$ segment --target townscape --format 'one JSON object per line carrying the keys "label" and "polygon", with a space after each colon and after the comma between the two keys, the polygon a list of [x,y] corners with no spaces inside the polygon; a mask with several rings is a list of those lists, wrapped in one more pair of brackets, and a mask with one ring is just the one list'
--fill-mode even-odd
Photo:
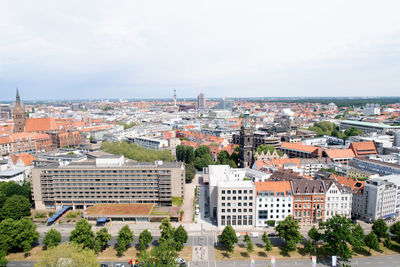
{"label": "townscape", "polygon": [[[137,266],[202,264],[230,260],[311,260],[311,256],[331,261],[331,255],[346,261],[357,255],[387,255],[398,254],[400,238],[400,105],[397,98],[372,99],[383,104],[349,99],[329,102],[319,99],[299,102],[225,98],[208,100],[202,92],[194,100],[180,100],[175,89],[173,99],[148,101],[129,101],[125,100],[37,103],[24,102],[17,88],[15,102],[1,105],[0,147],[1,151],[1,219],[0,226],[2,262],[38,262],[39,266],[47,266],[52,261],[52,251],[59,249],[72,252],[83,248],[69,245],[68,241],[84,246],[88,267],[103,262],[123,262]],[[27,252],[22,258],[17,252]]]}
{"label": "townscape", "polygon": [[400,1],[346,0],[325,1],[221,0],[163,0],[7,1],[0,1],[0,267],[362,267],[399,267],[400,260]]}

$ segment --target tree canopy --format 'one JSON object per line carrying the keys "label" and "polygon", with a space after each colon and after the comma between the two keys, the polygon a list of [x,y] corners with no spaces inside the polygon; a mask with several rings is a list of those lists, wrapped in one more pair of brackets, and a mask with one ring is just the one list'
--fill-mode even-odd
{"label": "tree canopy", "polygon": [[271,251],[272,249],[272,245],[270,240],[266,232],[264,232],[262,236],[262,240],[264,243],[264,250],[267,251]]}
{"label": "tree canopy", "polygon": [[150,232],[146,229],[140,233],[138,241],[139,241],[139,245],[138,246],[140,251],[142,251],[146,250],[149,244],[153,239],[153,238]]}
{"label": "tree canopy", "polygon": [[383,219],[379,219],[373,222],[372,230],[375,234],[379,241],[380,238],[386,238],[388,235],[388,231],[389,229],[386,223]]}
{"label": "tree canopy", "polygon": [[298,222],[293,219],[292,216],[288,216],[275,227],[276,232],[277,232],[279,237],[285,240],[286,242],[285,250],[286,252],[293,251],[296,249],[296,244],[302,241],[302,236],[299,231],[300,227],[298,224]]}
{"label": "tree canopy", "polygon": [[27,216],[30,216],[30,212],[31,206],[30,201],[25,197],[21,195],[12,195],[11,197],[7,198],[3,206],[0,211],[0,218],[2,219],[11,218],[17,220]]}
{"label": "tree canopy", "polygon": [[30,251],[32,247],[32,243],[36,242],[39,238],[39,234],[36,230],[37,227],[30,218],[25,217],[19,220],[15,220],[10,218],[3,220],[0,224],[0,251],[11,252],[19,252],[23,251],[26,252]]}
{"label": "tree canopy", "polygon": [[400,221],[395,222],[393,225],[390,226],[390,232],[392,235],[394,240],[398,243],[400,243]]}
{"label": "tree canopy", "polygon": [[126,226],[122,227],[118,234],[117,239],[117,251],[119,255],[123,255],[123,254],[127,249],[131,242],[133,242],[134,238],[133,232],[131,230],[128,225],[124,225]]}
{"label": "tree canopy", "polygon": [[218,237],[218,241],[223,244],[227,251],[229,252],[233,252],[233,248],[234,244],[238,242],[238,239],[234,230],[231,225],[227,225],[222,232]]}
{"label": "tree canopy", "polygon": [[51,230],[47,232],[43,240],[43,244],[47,247],[45,248],[52,248],[57,246],[61,241],[61,236],[60,232],[54,229],[51,229]]}
{"label": "tree canopy", "polygon": [[133,143],[128,143],[124,141],[117,141],[112,143],[107,141],[102,143],[101,149],[107,152],[112,154],[123,155],[128,158],[134,160],[144,162],[152,162],[157,160],[170,161],[174,161],[175,159],[169,150],[160,150],[146,149]]}
{"label": "tree canopy", "polygon": [[108,233],[107,227],[106,229],[105,227],[96,232],[96,234],[94,248],[95,252],[97,253],[102,251],[107,248],[108,243],[111,239],[112,238],[110,233]]}
{"label": "tree canopy", "polygon": [[89,224],[87,220],[84,219],[79,221],[76,225],[75,229],[71,232],[69,239],[70,241],[80,245],[82,245],[83,248],[87,248],[92,249],[94,248],[95,235],[91,229],[92,226]]}

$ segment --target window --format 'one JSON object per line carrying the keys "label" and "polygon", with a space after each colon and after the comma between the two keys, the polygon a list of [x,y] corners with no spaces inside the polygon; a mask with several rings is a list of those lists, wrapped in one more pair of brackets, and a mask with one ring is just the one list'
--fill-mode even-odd
{"label": "window", "polygon": [[224,196],[220,199],[225,200],[225,197]]}
{"label": "window", "polygon": [[222,194],[225,194],[225,190],[222,190]]}

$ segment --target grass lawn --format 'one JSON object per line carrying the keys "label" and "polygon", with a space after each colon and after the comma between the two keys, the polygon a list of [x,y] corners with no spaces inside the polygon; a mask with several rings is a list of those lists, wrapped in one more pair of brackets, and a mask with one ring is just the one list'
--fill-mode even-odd
{"label": "grass lawn", "polygon": [[[114,247],[110,246],[96,257],[100,261],[109,261],[122,260],[122,261],[126,260],[128,261],[133,258],[137,258],[138,254],[138,250],[134,247],[130,247],[124,254],[123,256],[119,257],[117,256],[117,252]],[[42,246],[37,246],[32,249],[30,253],[11,253],[6,257],[8,261],[39,261],[41,258],[44,251],[43,250]],[[185,246],[181,252],[179,253],[179,257],[188,260],[192,260],[192,247]],[[151,249],[149,247],[149,252]]]}
{"label": "grass lawn", "polygon": [[[242,245],[234,247],[234,252],[229,255],[223,247],[215,247],[215,260],[249,260],[252,255],[258,260],[262,260],[271,259],[271,256],[275,256],[276,259],[311,259],[311,256],[309,254],[305,253],[302,245],[298,245],[296,252],[285,253],[281,248],[273,246],[272,251],[268,252],[264,251],[263,247],[258,244],[254,246],[254,251],[248,254],[246,247]],[[371,250],[371,256],[380,256],[400,253],[400,245],[394,242],[393,243],[393,247],[390,249],[384,247],[382,243],[379,251]],[[353,257],[362,257],[369,256],[368,247],[362,251],[358,251],[357,255],[353,255]],[[317,257],[320,258],[326,256],[325,250],[322,246],[317,249]]]}
{"label": "grass lawn", "polygon": [[36,261],[40,260],[43,253],[43,250],[41,246],[36,246],[38,247],[34,247],[29,253],[20,252],[22,253],[11,253],[8,255],[6,257],[8,261]]}

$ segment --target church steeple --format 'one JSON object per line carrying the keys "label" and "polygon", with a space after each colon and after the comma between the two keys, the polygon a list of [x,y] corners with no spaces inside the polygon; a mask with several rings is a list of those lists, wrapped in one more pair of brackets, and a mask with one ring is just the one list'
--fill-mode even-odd
{"label": "church steeple", "polygon": [[18,87],[16,90],[16,102],[19,103],[20,103],[20,97]]}
{"label": "church steeple", "polygon": [[25,130],[25,113],[22,102],[21,101],[18,88],[17,87],[16,94],[16,101],[14,107],[13,113],[14,123],[14,132],[24,132]]}

